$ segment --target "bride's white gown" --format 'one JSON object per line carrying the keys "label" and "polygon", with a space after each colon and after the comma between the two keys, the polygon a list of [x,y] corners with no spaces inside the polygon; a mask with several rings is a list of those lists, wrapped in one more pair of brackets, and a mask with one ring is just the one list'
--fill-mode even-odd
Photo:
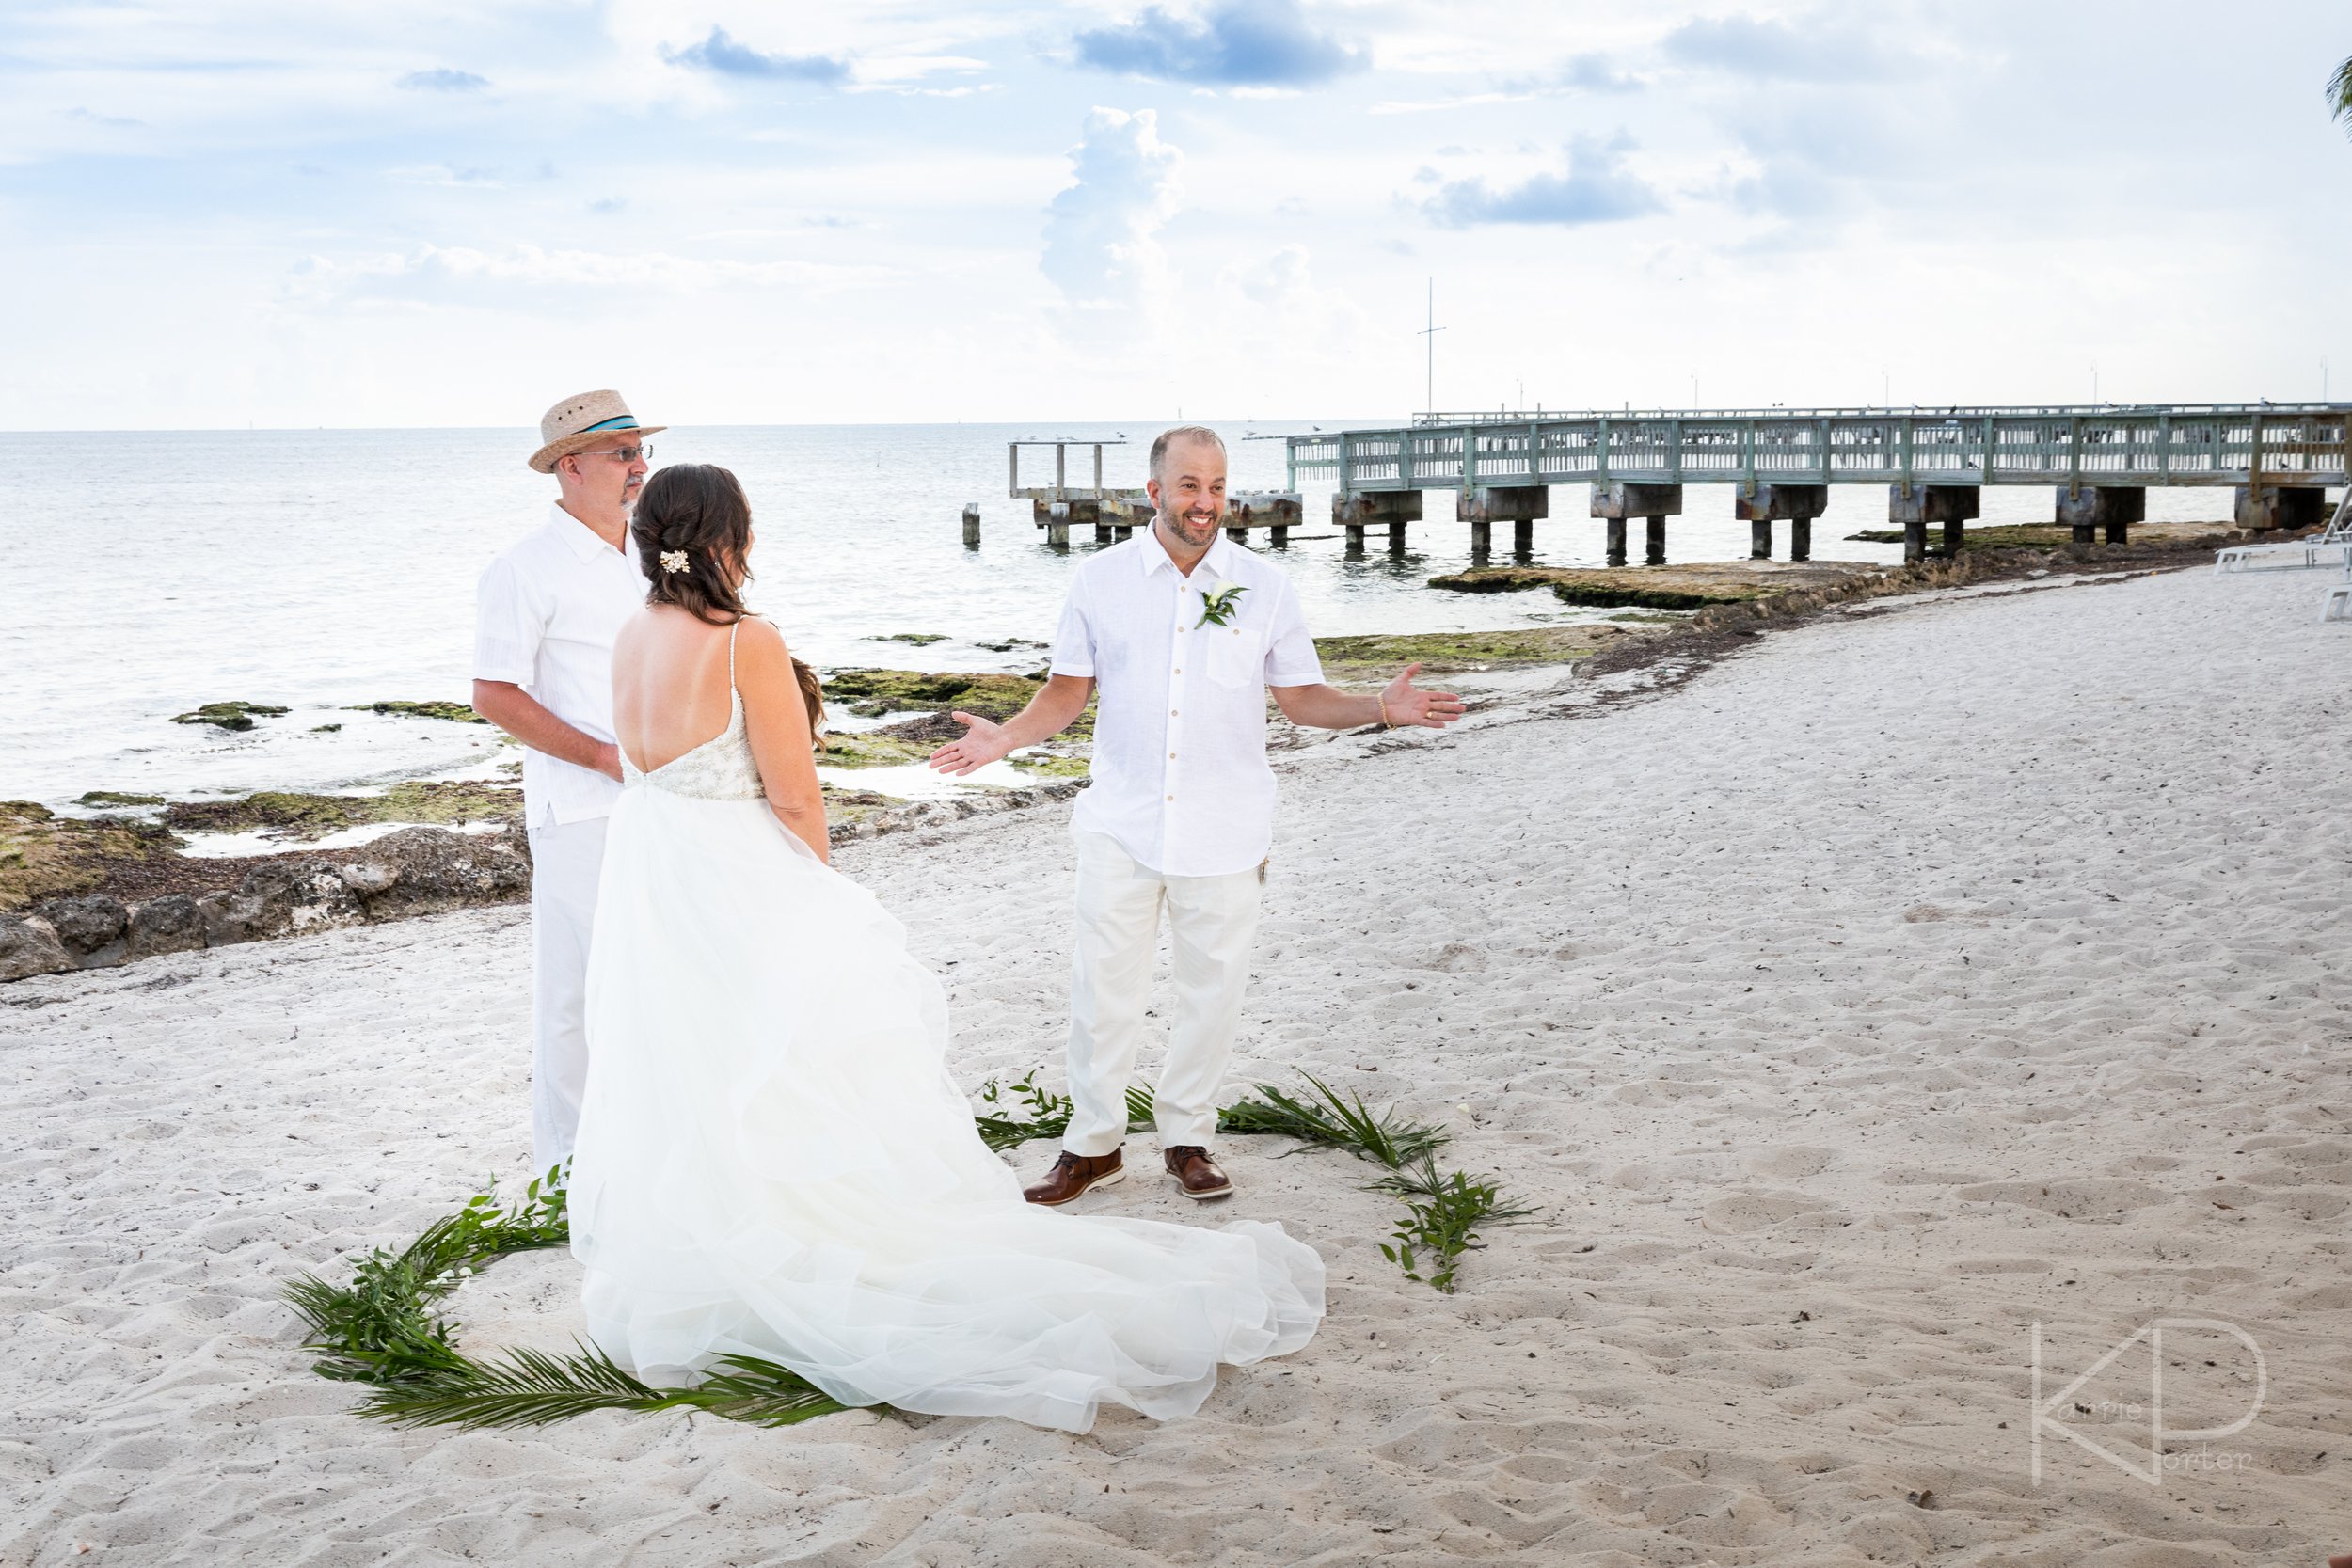
{"label": "bride's white gown", "polygon": [[942,986],[906,954],[901,925],[785,831],[766,805],[738,697],[725,733],[649,775],[624,760],[625,788],[609,825],[585,1006],[591,1065],[569,1186],[573,1252],[585,1267],[585,1312],[595,1343],[650,1382],[680,1384],[728,1352],[783,1362],[840,1401],[944,1414],[997,1415],[1083,1433],[1105,1401],[1163,1418],[1195,1412],[1213,1388],[1217,1367],[1287,1354],[1309,1341],[1325,1310],[1322,1259],[1274,1224],[1240,1221],[1216,1228],[1045,1211],[1023,1201],[1016,1175],[977,1139],[969,1104],[943,1065],[948,1025]]}

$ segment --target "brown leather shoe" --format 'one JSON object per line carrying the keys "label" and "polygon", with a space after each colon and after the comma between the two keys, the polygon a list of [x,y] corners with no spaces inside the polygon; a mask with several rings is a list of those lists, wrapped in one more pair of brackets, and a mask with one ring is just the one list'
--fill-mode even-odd
{"label": "brown leather shoe", "polygon": [[1198,1201],[1230,1196],[1233,1189],[1230,1179],[1200,1146],[1170,1146],[1164,1150],[1164,1164],[1185,1196]]}
{"label": "brown leather shoe", "polygon": [[1092,1188],[1115,1183],[1125,1177],[1120,1149],[1115,1149],[1104,1157],[1087,1157],[1064,1150],[1043,1179],[1025,1188],[1024,1196],[1030,1203],[1045,1206],[1058,1206],[1070,1202]]}

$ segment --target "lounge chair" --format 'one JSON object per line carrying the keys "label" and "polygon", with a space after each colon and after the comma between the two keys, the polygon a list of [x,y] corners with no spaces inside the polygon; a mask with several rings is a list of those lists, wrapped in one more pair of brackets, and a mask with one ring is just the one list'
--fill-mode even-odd
{"label": "lounge chair", "polygon": [[[2352,576],[2352,486],[2347,486],[2325,531],[2317,536],[2278,544],[2242,546],[2224,548],[2217,553],[2215,575],[2285,570],[2341,569]],[[2323,619],[2342,619],[2331,611],[2335,595],[2330,592],[2330,610]]]}

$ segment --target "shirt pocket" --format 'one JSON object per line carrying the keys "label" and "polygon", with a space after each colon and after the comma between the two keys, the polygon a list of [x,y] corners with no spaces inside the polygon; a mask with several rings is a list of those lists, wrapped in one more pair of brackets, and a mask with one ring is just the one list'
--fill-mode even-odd
{"label": "shirt pocket", "polygon": [[1201,628],[1207,639],[1206,668],[1213,682],[1221,687],[1241,688],[1262,681],[1264,648],[1263,633],[1250,627],[1214,626]]}

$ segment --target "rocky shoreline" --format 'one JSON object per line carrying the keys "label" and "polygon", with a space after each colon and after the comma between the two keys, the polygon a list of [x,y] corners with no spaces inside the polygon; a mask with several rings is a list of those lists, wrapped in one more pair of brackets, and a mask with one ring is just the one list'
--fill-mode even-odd
{"label": "rocky shoreline", "polygon": [[[87,851],[87,869],[44,891],[21,836],[0,844],[0,981],[124,963],[149,957],[528,898],[531,857],[514,792],[492,784],[408,784],[407,806],[381,806],[387,797],[251,796],[239,800],[167,805],[161,822],[125,816],[59,819],[37,804],[0,801],[0,833],[31,824]],[[1553,665],[1598,674],[1672,659],[1688,674],[1770,626],[1789,625],[1865,600],[1992,581],[2197,565],[2234,535],[2199,530],[2195,535],[2091,550],[1996,548],[1896,568],[1838,564],[1682,615],[1632,612],[1606,623],[1496,631],[1318,639],[1331,679],[1361,683],[1418,661],[1434,676]],[[915,713],[882,728],[827,736],[825,764],[844,767],[904,765],[961,730],[946,714],[955,706],[1002,719],[1020,707],[1043,676],[844,669],[831,673],[828,693],[854,711]],[[874,792],[826,788],[835,844],[1071,799],[1084,784],[1084,722],[1060,749],[1030,760],[1024,787],[910,801]],[[209,859],[179,856],[171,830],[293,825],[314,833],[431,802],[437,821],[498,823],[489,832],[411,826],[354,847]],[[1558,588],[1548,573],[1513,586]]]}

